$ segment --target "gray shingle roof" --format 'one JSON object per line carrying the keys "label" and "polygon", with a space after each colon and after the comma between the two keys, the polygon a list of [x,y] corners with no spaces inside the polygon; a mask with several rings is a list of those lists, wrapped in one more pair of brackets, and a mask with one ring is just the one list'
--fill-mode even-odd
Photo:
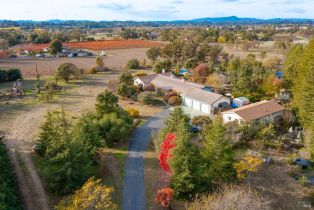
{"label": "gray shingle roof", "polygon": [[213,92],[209,92],[204,90],[201,90],[206,86],[186,81],[182,81],[181,79],[177,78],[171,78],[171,77],[159,74],[159,75],[154,78],[151,82],[157,87],[168,90],[171,89],[181,93],[182,95],[210,105],[214,103],[218,100],[224,96]]}

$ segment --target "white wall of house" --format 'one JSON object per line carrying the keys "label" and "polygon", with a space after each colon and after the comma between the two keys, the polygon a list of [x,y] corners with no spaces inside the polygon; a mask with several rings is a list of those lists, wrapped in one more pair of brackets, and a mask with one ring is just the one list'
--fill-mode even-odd
{"label": "white wall of house", "polygon": [[185,97],[182,97],[183,103],[183,105],[188,107],[192,107],[193,103],[193,100],[189,98]]}
{"label": "white wall of house", "polygon": [[210,114],[210,105],[206,104],[203,104],[202,102],[201,107],[201,112],[203,112],[209,114]]}
{"label": "white wall of house", "polygon": [[134,81],[134,85],[138,86],[139,85],[143,85],[143,88],[145,84],[138,78],[137,77]]}
{"label": "white wall of house", "polygon": [[222,113],[223,121],[223,123],[226,123],[234,121],[238,121],[240,124],[241,120],[242,122],[243,120],[240,116],[235,113],[231,112],[226,112],[228,113]]}
{"label": "white wall of house", "polygon": [[200,111],[201,111],[201,103],[199,101],[193,100],[193,109]]}

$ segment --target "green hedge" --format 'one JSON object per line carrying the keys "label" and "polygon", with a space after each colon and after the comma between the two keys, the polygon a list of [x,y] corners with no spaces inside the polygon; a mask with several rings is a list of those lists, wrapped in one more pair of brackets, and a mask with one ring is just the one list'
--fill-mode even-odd
{"label": "green hedge", "polygon": [[19,79],[22,79],[21,71],[18,69],[10,68],[12,69],[5,70],[1,70],[0,68],[0,82],[15,81]]}
{"label": "green hedge", "polygon": [[19,193],[18,192],[17,188],[14,174],[9,163],[9,159],[7,155],[7,151],[1,137],[0,138],[0,172],[1,170],[0,177],[0,209],[13,210],[22,210],[22,207]]}

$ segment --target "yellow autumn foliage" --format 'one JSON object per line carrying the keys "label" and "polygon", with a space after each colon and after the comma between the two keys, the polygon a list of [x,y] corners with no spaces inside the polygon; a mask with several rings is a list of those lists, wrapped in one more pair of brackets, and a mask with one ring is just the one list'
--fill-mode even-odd
{"label": "yellow autumn foliage", "polygon": [[102,184],[100,179],[96,179],[92,177],[83,185],[81,189],[77,190],[74,195],[60,202],[60,204],[54,209],[59,210],[114,210],[118,209],[117,205],[112,201],[112,197],[111,195],[113,191],[114,191],[112,187],[107,187]]}
{"label": "yellow autumn foliage", "polygon": [[244,179],[246,176],[246,174],[251,173],[257,172],[258,166],[260,166],[262,164],[262,160],[253,156],[247,155],[249,156],[245,156],[244,159],[237,163],[234,163],[234,167],[237,172],[237,178],[240,179]]}

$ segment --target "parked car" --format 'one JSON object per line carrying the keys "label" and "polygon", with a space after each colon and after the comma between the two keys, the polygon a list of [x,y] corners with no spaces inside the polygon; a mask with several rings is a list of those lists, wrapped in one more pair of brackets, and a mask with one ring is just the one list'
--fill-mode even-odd
{"label": "parked car", "polygon": [[76,53],[71,53],[67,56],[70,57],[77,57],[79,55]]}
{"label": "parked car", "polygon": [[194,126],[191,127],[191,132],[193,133],[197,133],[201,131],[198,127]]}
{"label": "parked car", "polygon": [[38,53],[40,54],[36,54],[35,57],[38,58],[44,58],[46,56],[44,54]]}
{"label": "parked car", "polygon": [[10,54],[9,57],[10,58],[16,58],[18,56],[14,54]]}

